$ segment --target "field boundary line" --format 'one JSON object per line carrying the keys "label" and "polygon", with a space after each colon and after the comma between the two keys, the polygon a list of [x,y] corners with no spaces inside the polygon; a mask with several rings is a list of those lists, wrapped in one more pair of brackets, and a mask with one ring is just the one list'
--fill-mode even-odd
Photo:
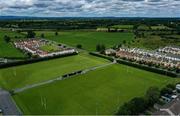
{"label": "field boundary line", "polygon": [[112,65],[116,63],[116,61],[112,61],[114,62],[104,64],[99,66],[92,67],[87,69],[81,70],[83,71],[79,74],[74,75],[70,76],[68,77],[70,78],[63,78],[63,76],[60,76],[54,79],[49,80],[42,82],[41,82],[34,84],[28,85],[24,87],[15,89],[13,89],[13,92],[14,94],[23,92],[23,91],[37,87],[44,85],[46,85],[54,82],[68,79],[73,77],[79,75],[85,74],[91,71],[92,71],[102,68]]}

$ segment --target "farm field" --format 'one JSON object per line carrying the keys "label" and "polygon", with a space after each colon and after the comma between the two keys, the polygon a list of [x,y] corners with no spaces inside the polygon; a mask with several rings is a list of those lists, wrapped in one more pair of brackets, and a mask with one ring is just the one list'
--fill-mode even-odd
{"label": "farm field", "polygon": [[151,26],[152,31],[153,30],[157,30],[164,29],[170,30],[172,29],[166,26],[162,25],[160,26]]}
{"label": "farm field", "polygon": [[98,32],[94,32],[78,31],[74,31],[58,32],[60,33],[56,36],[55,37],[55,32],[51,31],[37,31],[36,34],[39,38],[42,33],[45,35],[45,38],[56,41],[62,43],[64,43],[75,47],[78,45],[76,44],[81,44],[83,49],[90,51],[95,51],[96,49],[96,45],[99,44],[103,44],[108,48],[113,47],[115,45],[119,44],[123,42],[123,40],[130,41],[134,38],[134,35],[131,33],[116,33]]}
{"label": "farm field", "polygon": [[41,62],[32,64],[25,65],[3,69],[0,70],[0,86],[7,89],[13,89],[23,87],[27,85],[36,83],[51,79],[56,78],[63,75],[64,74],[79,70],[88,68],[103,64],[104,64],[110,61],[99,58],[92,56],[86,53],[80,53],[79,55],[62,58],[46,61]]}
{"label": "farm field", "polygon": [[[160,48],[158,47],[172,46],[176,46],[174,45],[179,46],[180,44],[180,43],[178,39],[174,40],[175,39],[163,39],[162,37],[153,35],[152,37],[152,35],[150,36],[150,35],[145,38],[139,38],[135,40],[136,41],[132,43],[132,41],[130,45],[132,47],[137,47],[145,49],[154,50]],[[178,36],[176,35],[172,36],[169,37],[174,37],[178,38]]]}
{"label": "farm field", "polygon": [[90,114],[94,115],[99,114],[108,114],[112,115],[117,111],[119,106],[133,98],[139,96],[143,96],[148,88],[152,86],[156,86],[160,88],[164,86],[169,83],[174,83],[180,80],[153,73],[138,69],[119,64],[115,64],[110,66],[87,73],[83,75],[77,76],[73,78],[61,81],[31,89],[25,91],[17,94],[13,97],[18,105],[25,114],[73,114],[80,115]]}
{"label": "farm field", "polygon": [[23,53],[22,53],[13,46],[12,43],[6,43],[3,38],[6,34],[7,35],[13,40],[16,39],[14,37],[16,36],[22,38],[25,36],[22,34],[21,34],[14,32],[10,31],[0,30],[0,57],[24,57]]}
{"label": "farm field", "polygon": [[133,29],[133,25],[116,25],[112,26],[112,28],[125,29]]}

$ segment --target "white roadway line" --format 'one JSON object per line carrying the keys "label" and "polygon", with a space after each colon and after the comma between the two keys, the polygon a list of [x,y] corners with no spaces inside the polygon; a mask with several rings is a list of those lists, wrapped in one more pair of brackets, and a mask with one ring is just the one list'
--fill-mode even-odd
{"label": "white roadway line", "polygon": [[174,112],[172,112],[168,109],[160,109],[160,111],[164,111],[167,112],[170,116],[174,116],[176,115],[172,113]]}
{"label": "white roadway line", "polygon": [[[53,79],[42,82],[36,84],[28,85],[24,87],[15,89],[14,90],[13,89],[14,93],[19,93],[29,89],[44,85],[52,83],[56,81],[64,80],[66,80],[61,77],[63,76],[59,76],[58,78]],[[94,67],[83,70],[81,74],[85,74],[85,73],[96,70],[97,69],[102,68],[107,66],[112,65],[116,63],[116,61],[109,63]],[[74,76],[73,74],[72,78]],[[80,75],[80,74],[76,74],[79,75]]]}

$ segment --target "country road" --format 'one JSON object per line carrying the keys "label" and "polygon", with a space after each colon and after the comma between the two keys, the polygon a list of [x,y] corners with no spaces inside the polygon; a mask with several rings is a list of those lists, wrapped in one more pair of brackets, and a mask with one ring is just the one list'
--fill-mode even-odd
{"label": "country road", "polygon": [[[13,90],[15,94],[16,93],[19,93],[29,89],[44,85],[58,81],[63,80],[65,80],[61,77],[63,76],[60,76],[54,79],[49,80],[42,82],[30,85],[24,86],[26,87],[18,88]],[[94,67],[89,68],[82,71],[83,72],[77,75],[79,75],[84,74],[88,72],[93,71],[100,68],[106,67],[110,65],[112,65],[116,63],[116,61],[109,63]]]}
{"label": "country road", "polygon": [[17,106],[11,97],[10,93],[9,92],[4,90],[0,88],[0,109],[2,110],[2,114],[5,115],[21,115],[22,114],[20,110],[19,110]]}

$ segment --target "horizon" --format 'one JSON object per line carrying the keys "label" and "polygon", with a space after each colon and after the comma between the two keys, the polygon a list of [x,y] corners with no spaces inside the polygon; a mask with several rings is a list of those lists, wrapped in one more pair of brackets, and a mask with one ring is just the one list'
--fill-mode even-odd
{"label": "horizon", "polygon": [[96,16],[88,16],[90,17],[82,16],[61,16],[63,17],[57,16],[35,16],[21,15],[23,16],[19,15],[2,15],[4,16],[0,16],[1,19],[3,17],[4,18],[8,17],[6,18],[10,17],[19,18],[163,18],[161,19],[166,18],[180,18],[180,16],[174,17],[169,17],[171,16],[167,17],[151,17],[149,16],[150,17],[146,16],[136,16],[130,17],[132,16],[125,16],[127,17],[123,16],[125,17],[111,16],[98,16],[100,17]]}
{"label": "horizon", "polygon": [[47,0],[41,1],[43,0],[10,0],[8,1],[1,1],[0,6],[0,16],[19,16],[40,17],[180,17],[180,1],[178,0],[80,0],[75,2],[70,0],[50,0],[52,1]]}

